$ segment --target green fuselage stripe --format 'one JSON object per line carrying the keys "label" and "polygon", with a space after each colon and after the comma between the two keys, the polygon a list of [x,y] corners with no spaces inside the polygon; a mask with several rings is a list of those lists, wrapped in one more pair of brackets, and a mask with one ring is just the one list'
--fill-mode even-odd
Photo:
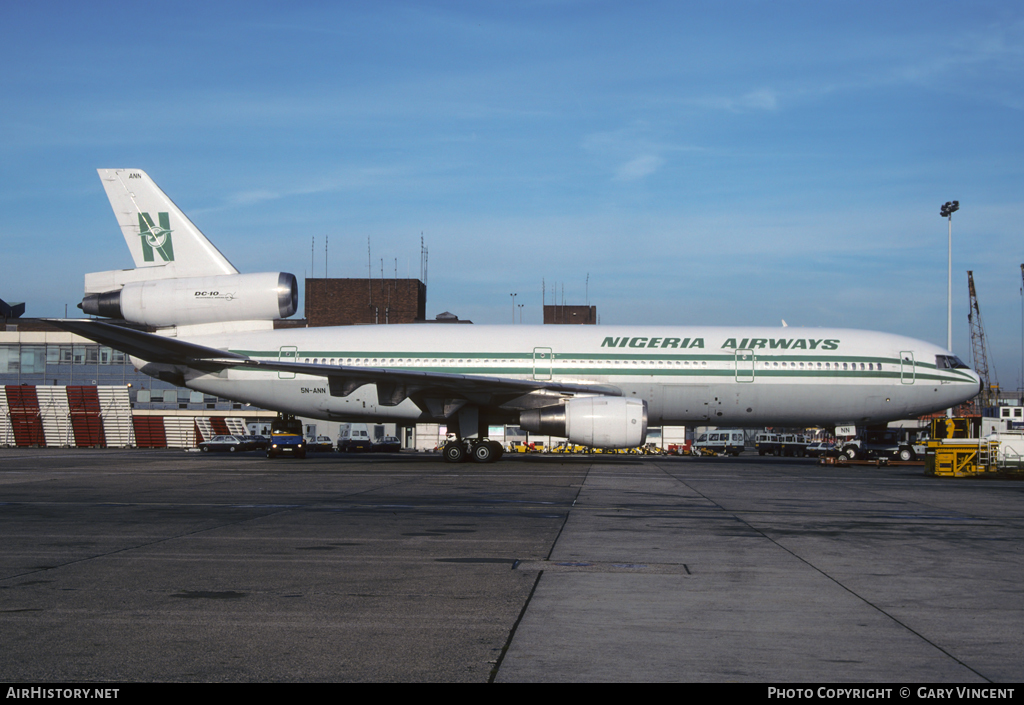
{"label": "green fuselage stripe", "polygon": [[[917,361],[908,364],[899,358],[872,356],[809,355],[755,355],[752,360],[738,359],[735,354],[617,354],[593,353],[581,354],[557,353],[545,358],[529,353],[466,352],[462,353],[408,352],[298,350],[289,352],[288,361],[302,362],[308,358],[336,360],[338,365],[358,367],[387,367],[391,369],[462,374],[532,376],[536,371],[561,376],[603,376],[694,377],[793,378],[854,378],[865,380],[911,379],[925,381],[972,382],[969,375],[957,369],[938,370],[936,365]],[[877,370],[794,368],[798,363],[863,364],[890,365],[899,369]],[[281,359],[279,350],[230,350],[255,359],[277,361]],[[450,361],[449,364],[409,364],[409,360]],[[485,366],[469,366],[461,364],[478,360],[492,363]],[[738,362],[743,365],[724,368],[716,365]],[[795,366],[789,369],[776,369],[776,363]],[[621,365],[610,365],[610,361],[621,361]],[[771,369],[763,368],[764,363],[771,363]],[[598,367],[586,363],[603,363]],[[653,363],[669,363],[664,366]]]}

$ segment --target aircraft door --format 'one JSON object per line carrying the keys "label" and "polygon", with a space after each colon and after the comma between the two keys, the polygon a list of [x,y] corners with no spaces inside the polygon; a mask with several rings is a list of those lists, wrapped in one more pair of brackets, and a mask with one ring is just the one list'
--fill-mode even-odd
{"label": "aircraft door", "polygon": [[914,353],[911,351],[900,351],[900,358],[901,384],[914,384],[916,375],[914,359]]}
{"label": "aircraft door", "polygon": [[735,352],[735,382],[749,383],[754,381],[754,365],[755,359],[753,350],[749,349],[737,349]]}
{"label": "aircraft door", "polygon": [[551,348],[543,347],[535,347],[533,351],[533,379],[538,380],[552,380],[553,353]]}
{"label": "aircraft door", "polygon": [[[278,362],[298,362],[297,347],[293,346],[280,346]],[[295,373],[279,371],[278,374],[279,379],[295,379]]]}

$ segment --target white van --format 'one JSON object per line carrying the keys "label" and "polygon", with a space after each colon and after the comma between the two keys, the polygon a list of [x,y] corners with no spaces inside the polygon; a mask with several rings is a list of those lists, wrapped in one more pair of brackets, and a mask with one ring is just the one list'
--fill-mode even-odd
{"label": "white van", "polygon": [[372,440],[368,432],[367,424],[363,423],[345,423],[339,425],[339,434],[337,444],[337,448],[339,452],[368,452],[372,450]]}
{"label": "white van", "polygon": [[742,430],[715,430],[700,435],[693,445],[694,452],[699,452],[704,449],[720,454],[739,455],[744,449],[744,435]]}

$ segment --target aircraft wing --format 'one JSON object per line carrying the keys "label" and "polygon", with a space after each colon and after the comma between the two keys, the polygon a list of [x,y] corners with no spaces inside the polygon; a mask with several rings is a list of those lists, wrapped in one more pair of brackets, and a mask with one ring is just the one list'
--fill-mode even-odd
{"label": "aircraft wing", "polygon": [[[437,418],[445,418],[468,402],[480,405],[499,406],[535,392],[621,396],[621,389],[612,385],[579,383],[446,373],[442,372],[259,360],[225,350],[208,347],[90,319],[50,319],[49,322],[61,328],[146,361],[191,367],[207,371],[232,367],[292,373],[327,378],[331,396],[347,396],[360,387],[371,383],[377,386],[379,406],[395,406],[410,397],[422,409]],[[532,405],[524,401],[524,408]]]}
{"label": "aircraft wing", "polygon": [[152,334],[125,327],[90,319],[45,319],[50,323],[58,327],[143,360],[162,363],[188,365],[199,361],[221,360],[225,362],[247,360],[245,356],[218,349],[198,345],[177,339]]}

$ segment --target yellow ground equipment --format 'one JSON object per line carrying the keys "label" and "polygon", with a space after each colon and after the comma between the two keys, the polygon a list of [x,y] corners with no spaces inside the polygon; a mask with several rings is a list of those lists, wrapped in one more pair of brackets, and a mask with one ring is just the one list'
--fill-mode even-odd
{"label": "yellow ground equipment", "polygon": [[554,454],[584,454],[590,451],[588,448],[579,444],[575,444],[565,441],[551,448],[550,452]]}
{"label": "yellow ground equipment", "polygon": [[958,477],[971,476],[998,471],[999,441],[978,438],[979,430],[978,418],[941,418],[932,420],[931,427],[931,438],[927,443],[927,453],[925,461],[925,473],[937,476]]}
{"label": "yellow ground equipment", "polygon": [[535,450],[528,445],[520,441],[512,441],[508,447],[507,452],[514,453],[526,453],[535,452]]}

